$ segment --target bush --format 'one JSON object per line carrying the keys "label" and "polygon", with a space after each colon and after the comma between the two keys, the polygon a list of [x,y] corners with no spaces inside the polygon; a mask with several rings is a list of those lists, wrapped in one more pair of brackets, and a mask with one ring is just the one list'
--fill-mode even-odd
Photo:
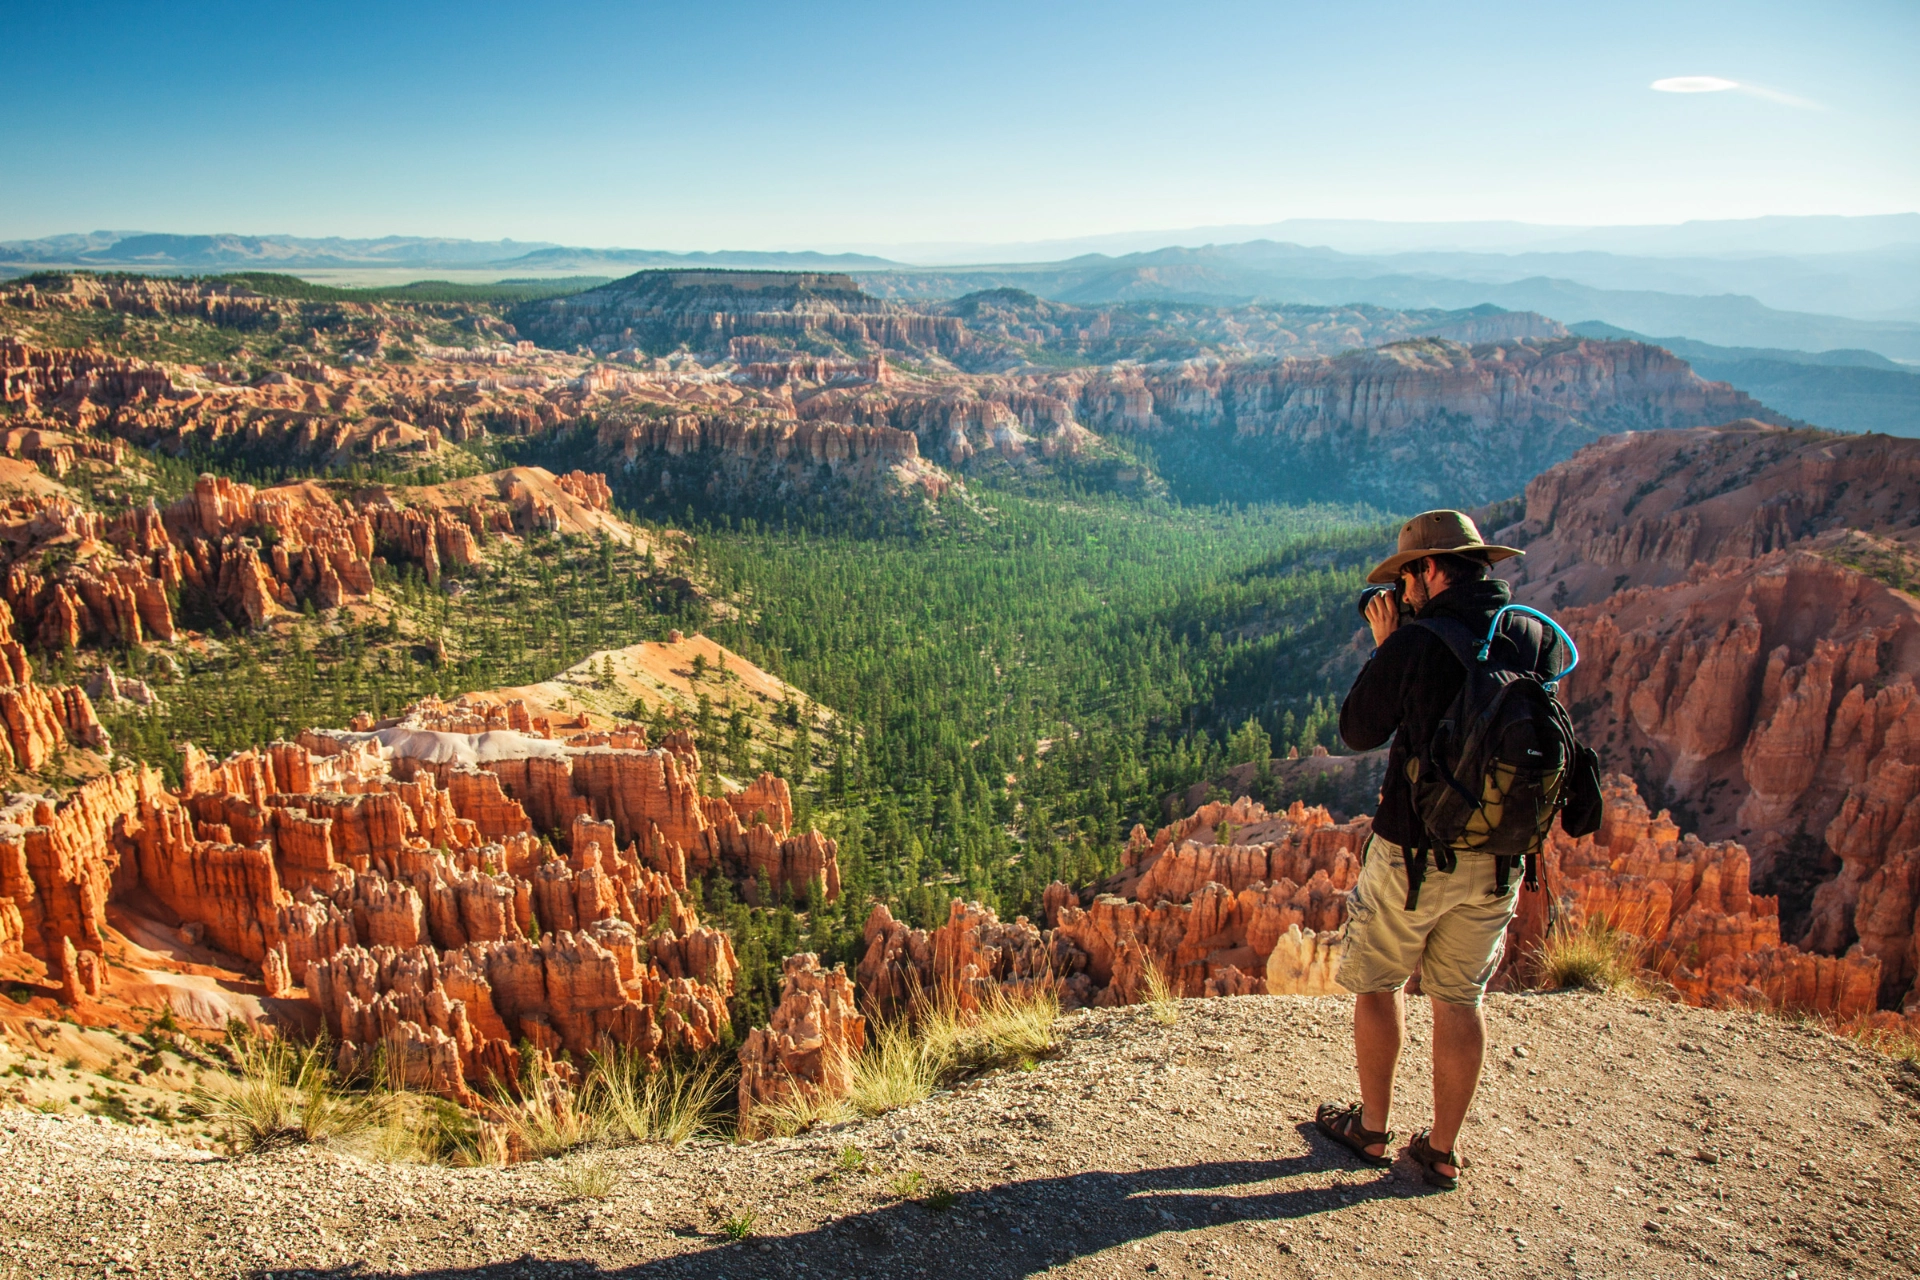
{"label": "bush", "polygon": [[1648,994],[1644,976],[1648,944],[1640,937],[1615,927],[1606,917],[1570,919],[1564,917],[1555,923],[1533,957],[1538,986],[1551,990],[1575,989],[1636,995]]}
{"label": "bush", "polygon": [[617,1047],[595,1057],[583,1090],[583,1106],[593,1116],[607,1137],[617,1140],[682,1144],[698,1134],[718,1128],[732,1089],[717,1057],[696,1065],[673,1063],[651,1070],[643,1057]]}
{"label": "bush", "polygon": [[865,1049],[852,1065],[853,1088],[846,1099],[819,1097],[798,1088],[784,1100],[754,1108],[750,1115],[750,1130],[741,1137],[784,1136],[858,1116],[876,1116],[924,1100],[937,1089],[980,1071],[1031,1063],[1054,1048],[1054,1027],[1060,1012],[1058,994],[1049,984],[1035,983],[1021,989],[993,989],[974,1009],[963,1008],[957,999],[921,1000],[907,1019],[872,1026]]}
{"label": "bush", "polygon": [[1143,981],[1145,989],[1145,1002],[1149,1005],[1153,1018],[1163,1025],[1170,1026],[1178,1021],[1180,1014],[1180,998],[1174,991],[1171,981],[1152,958],[1148,956],[1143,963]]}
{"label": "bush", "polygon": [[236,1153],[360,1136],[383,1125],[389,1113],[390,1100],[377,1094],[354,1094],[339,1086],[327,1064],[324,1041],[304,1045],[243,1031],[233,1039],[234,1070],[231,1075],[195,1089],[197,1112],[223,1131],[223,1142]]}

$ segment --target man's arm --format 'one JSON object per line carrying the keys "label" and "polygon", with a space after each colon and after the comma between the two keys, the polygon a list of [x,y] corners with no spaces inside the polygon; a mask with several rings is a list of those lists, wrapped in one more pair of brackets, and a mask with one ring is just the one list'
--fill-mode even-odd
{"label": "man's arm", "polygon": [[1357,677],[1341,707],[1340,736],[1349,748],[1358,751],[1371,750],[1388,742],[1402,720],[1405,677],[1420,648],[1421,627],[1396,628],[1384,641]]}

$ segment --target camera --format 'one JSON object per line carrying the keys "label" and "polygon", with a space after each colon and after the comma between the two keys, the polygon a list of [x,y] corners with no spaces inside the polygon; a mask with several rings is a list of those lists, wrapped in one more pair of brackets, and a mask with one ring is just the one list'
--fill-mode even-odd
{"label": "camera", "polygon": [[1366,619],[1368,606],[1378,596],[1385,594],[1393,599],[1398,613],[1404,619],[1412,616],[1414,612],[1401,594],[1399,583],[1367,585],[1362,591],[1357,602],[1357,611],[1364,623]]}

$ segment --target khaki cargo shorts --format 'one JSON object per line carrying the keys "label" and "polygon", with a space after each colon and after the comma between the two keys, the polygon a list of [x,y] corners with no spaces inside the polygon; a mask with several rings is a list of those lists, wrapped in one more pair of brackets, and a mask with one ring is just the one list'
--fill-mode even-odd
{"label": "khaki cargo shorts", "polygon": [[1415,911],[1406,911],[1407,877],[1404,850],[1375,834],[1364,851],[1361,875],[1348,895],[1342,961],[1336,978],[1340,985],[1357,994],[1398,990],[1418,968],[1424,995],[1449,1004],[1478,1006],[1502,956],[1506,929],[1515,912],[1520,878],[1517,867],[1506,895],[1494,898],[1495,858],[1482,854],[1461,854],[1452,873],[1439,872],[1431,855]]}

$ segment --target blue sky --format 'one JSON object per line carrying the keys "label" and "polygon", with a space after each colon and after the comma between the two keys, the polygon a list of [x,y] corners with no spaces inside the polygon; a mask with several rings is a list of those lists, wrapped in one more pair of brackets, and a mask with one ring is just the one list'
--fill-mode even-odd
{"label": "blue sky", "polygon": [[[0,86],[0,239],[104,228],[531,239],[669,249],[836,247],[944,240],[1007,241],[1306,217],[1616,223],[1803,213],[1878,213],[1920,209],[1920,3],[1367,4],[1065,3],[370,5],[0,3],[8,55]],[[1742,87],[1708,94],[1653,92],[1655,79],[1715,76]]]}

